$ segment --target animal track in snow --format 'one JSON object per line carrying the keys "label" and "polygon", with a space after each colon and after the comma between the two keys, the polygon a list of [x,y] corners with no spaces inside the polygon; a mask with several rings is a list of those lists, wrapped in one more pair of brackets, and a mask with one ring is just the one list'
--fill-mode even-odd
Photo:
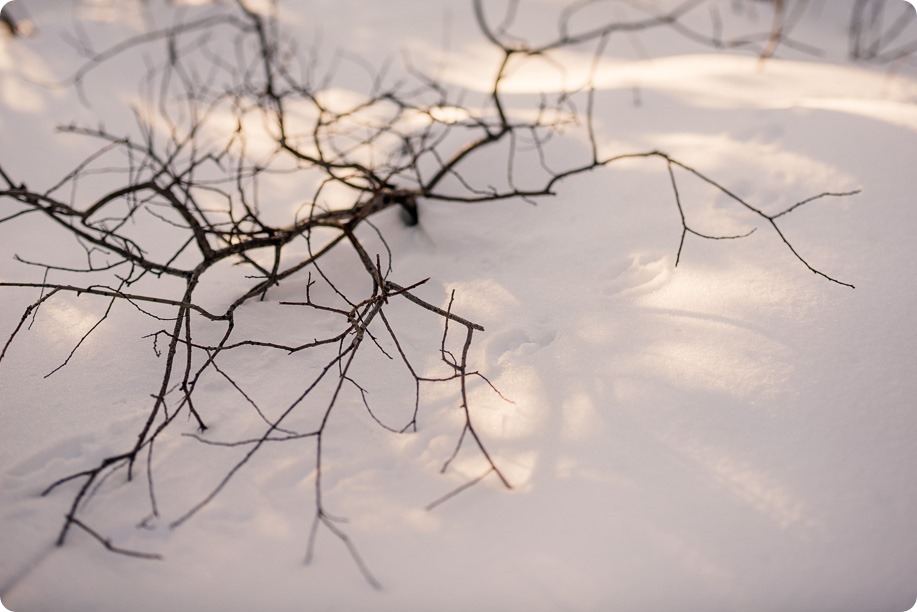
{"label": "animal track in snow", "polygon": [[495,334],[486,344],[486,355],[488,364],[500,364],[508,357],[522,357],[530,355],[551,344],[555,339],[557,332],[554,328],[541,325],[534,329],[530,329],[522,326],[512,326]]}
{"label": "animal track in snow", "polygon": [[635,255],[630,258],[629,262],[618,261],[608,267],[606,272],[600,274],[602,279],[599,284],[599,288],[603,296],[610,298],[640,292],[652,291],[662,286],[669,278],[671,271],[669,258],[665,256],[660,257]]}
{"label": "animal track in snow", "polygon": [[10,476],[26,478],[38,474],[43,474],[48,468],[78,462],[86,452],[86,446],[92,444],[91,436],[76,436],[63,439],[52,445],[36,452],[18,462],[9,472]]}

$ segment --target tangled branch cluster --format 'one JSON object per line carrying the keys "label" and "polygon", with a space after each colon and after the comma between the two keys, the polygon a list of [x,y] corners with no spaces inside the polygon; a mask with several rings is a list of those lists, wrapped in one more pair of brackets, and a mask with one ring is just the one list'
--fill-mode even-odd
{"label": "tangled branch cluster", "polygon": [[[98,149],[60,179],[40,188],[25,185],[0,165],[0,225],[8,227],[33,214],[62,229],[85,251],[85,267],[19,260],[44,272],[41,281],[0,285],[39,291],[0,350],[1,363],[30,320],[46,302],[91,295],[106,299],[105,313],[74,347],[62,368],[115,308],[130,305],[164,325],[150,337],[161,363],[146,419],[124,450],[50,484],[43,495],[77,484],[56,542],[63,546],[73,526],[86,531],[114,552],[154,558],[158,555],[121,549],[88,525],[81,512],[102,481],[120,471],[130,480],[145,469],[150,520],[161,518],[155,490],[155,445],[182,417],[194,419],[199,443],[242,448],[244,453],[192,507],[166,520],[171,529],[182,525],[210,503],[265,445],[308,438],[315,442],[315,512],[307,549],[311,559],[317,532],[323,527],[342,541],[369,582],[378,584],[338,520],[328,512],[322,494],[322,469],[329,419],[346,394],[357,393],[374,422],[395,433],[416,432],[424,385],[453,385],[462,421],[452,453],[442,459],[444,472],[466,446],[481,454],[487,471],[429,505],[430,509],[491,474],[509,489],[513,486],[492,456],[477,426],[467,387],[472,380],[490,381],[468,361],[474,335],[484,328],[452,311],[424,300],[418,290],[426,278],[396,282],[385,237],[371,220],[383,210],[399,209],[406,225],[421,223],[421,208],[439,203],[483,204],[515,199],[534,201],[554,194],[559,182],[628,159],[659,159],[665,166],[682,228],[675,261],[680,261],[687,235],[708,239],[737,239],[745,235],[712,235],[694,227],[687,218],[678,191],[678,172],[697,177],[758,217],[808,269],[834,283],[847,284],[811,266],[778,226],[783,216],[817,198],[848,194],[822,193],[770,215],[690,165],[658,150],[608,155],[601,153],[593,127],[594,91],[591,78],[580,89],[542,95],[537,111],[522,116],[508,108],[503,88],[508,75],[525,62],[571,46],[593,45],[597,63],[613,34],[661,26],[691,33],[679,20],[700,3],[692,0],[670,11],[574,32],[571,22],[586,3],[578,3],[563,13],[554,39],[535,46],[509,34],[517,2],[496,26],[480,0],[473,5],[480,32],[499,53],[489,91],[478,109],[437,80],[410,66],[408,79],[393,82],[384,70],[365,67],[371,87],[359,100],[334,98],[332,85],[338,61],[360,62],[342,53],[322,72],[312,51],[303,53],[281,29],[278,6],[258,12],[244,0],[127,40],[106,50],[83,49],[87,61],[68,80],[85,100],[89,73],[116,56],[144,45],[165,44],[165,61],[147,68],[143,103],[134,108],[136,135],[115,134],[103,128],[70,124],[60,131],[100,142]],[[270,417],[221,365],[252,348],[291,354],[331,351],[294,400]],[[305,285],[305,299],[281,303],[336,320],[324,336],[296,344],[249,336],[238,324],[238,314],[285,282]],[[405,424],[393,427],[378,418],[352,368],[356,356],[367,351],[401,364],[414,381],[414,403]],[[219,441],[208,436],[208,405],[199,399],[202,378],[215,373],[258,413],[260,433],[246,439]],[[417,365],[389,314],[394,309],[419,308],[443,321],[438,357],[446,373],[429,376]],[[226,262],[245,268],[252,281],[219,307],[207,306],[201,282]],[[583,131],[589,149],[581,160],[554,168],[547,152],[552,139],[571,126]],[[507,168],[501,185],[484,183],[467,171],[471,159],[497,154]],[[363,280],[359,286],[323,265],[330,253],[343,250],[356,255]],[[277,205],[276,184],[292,182],[311,193],[286,207]],[[292,428],[290,416],[307,411],[318,416],[314,428]],[[87,199],[79,187],[101,176],[109,187]],[[215,341],[200,341],[201,329],[218,330]],[[367,245],[367,234],[384,247],[377,253]],[[81,282],[81,278],[107,275],[105,282]],[[49,274],[66,277],[68,282],[50,283]],[[313,297],[318,287],[330,301]],[[163,247],[163,234],[175,239]]]}

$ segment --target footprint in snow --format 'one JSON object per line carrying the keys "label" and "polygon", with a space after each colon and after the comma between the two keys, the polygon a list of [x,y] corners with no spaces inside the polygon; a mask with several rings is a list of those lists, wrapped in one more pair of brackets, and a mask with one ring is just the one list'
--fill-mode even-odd
{"label": "footprint in snow", "polygon": [[603,296],[609,298],[656,290],[665,284],[671,273],[671,262],[669,257],[641,256],[633,256],[627,261],[618,261],[611,265],[601,276],[600,290]]}
{"label": "footprint in snow", "polygon": [[48,469],[65,467],[72,464],[75,468],[84,455],[86,446],[92,442],[90,436],[80,436],[67,438],[26,457],[16,464],[7,472],[9,476],[17,478],[27,478],[45,473]]}
{"label": "footprint in snow", "polygon": [[553,327],[541,326],[532,329],[521,326],[514,326],[498,332],[486,343],[486,356],[489,364],[500,364],[506,359],[512,357],[524,357],[536,353],[553,342],[558,332]]}

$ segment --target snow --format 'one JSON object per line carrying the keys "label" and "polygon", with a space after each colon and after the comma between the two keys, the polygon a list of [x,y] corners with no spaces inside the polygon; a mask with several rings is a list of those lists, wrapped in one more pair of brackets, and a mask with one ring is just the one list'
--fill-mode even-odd
{"label": "snow", "polygon": [[[609,155],[658,149],[696,168],[770,215],[818,193],[862,190],[858,195],[817,200],[779,219],[781,230],[810,264],[855,290],[810,273],[764,220],[678,167],[674,174],[693,229],[719,235],[754,233],[738,240],[708,241],[688,234],[676,269],[680,224],[664,159],[628,160],[562,181],[555,196],[533,206],[517,200],[477,206],[421,202],[421,226],[405,227],[392,209],[376,219],[393,252],[393,280],[405,285],[430,276],[417,295],[445,308],[454,289],[453,312],[482,325],[468,358],[513,404],[477,380],[469,390],[475,426],[514,489],[506,490],[493,475],[428,512],[424,507],[487,469],[470,447],[441,475],[463,424],[453,388],[425,387],[417,433],[393,434],[372,422],[355,391],[332,417],[323,467],[323,497],[383,589],[373,590],[340,540],[321,530],[311,564],[303,564],[314,510],[315,446],[311,439],[265,446],[204,511],[173,531],[166,526],[201,498],[239,458],[239,450],[207,446],[176,434],[157,445],[157,491],[164,520],[145,530],[136,526],[149,512],[143,483],[112,477],[85,510],[93,526],[119,546],[162,554],[155,562],[114,555],[77,530],[63,548],[53,544],[76,489],[64,487],[40,498],[44,486],[131,445],[145,417],[161,365],[144,336],[160,326],[135,311],[119,310],[77,352],[69,365],[47,379],[107,304],[89,296],[49,301],[0,365],[0,596],[9,610],[688,610],[906,611],[917,597],[917,367],[915,155],[917,148],[917,80],[913,63],[871,65],[847,61],[847,21],[852,1],[815,2],[792,36],[826,50],[824,59],[783,48],[762,64],[751,49],[717,53],[664,29],[615,39],[597,72],[596,117],[600,149]],[[77,137],[54,134],[53,126],[97,114],[114,127],[128,120],[123,106],[136,98],[139,73],[122,58],[88,77],[92,109],[82,108],[73,92],[30,85],[72,72],[75,60],[58,38],[72,18],[55,0],[25,2],[38,30],[34,37],[0,40],[0,165],[31,185],[52,184],[89,150]],[[283,7],[290,27],[379,63],[388,56],[440,67],[443,82],[481,94],[496,70],[494,51],[476,29],[470,2],[400,0],[383,3],[327,1]],[[322,356],[253,351],[225,367],[274,419],[301,393],[303,376],[322,363]],[[34,218],[0,224],[0,282],[41,282],[41,270],[14,262],[13,255],[62,263],[79,254]],[[253,335],[307,341],[332,321],[278,303],[303,298],[305,279],[299,277],[238,314]],[[413,411],[413,381],[400,365],[367,351],[353,366],[384,422],[402,427]],[[442,319],[404,306],[387,311],[420,369],[437,373]],[[211,439],[230,441],[250,432],[250,412],[234,390],[216,377],[206,380]],[[137,11],[99,0],[75,5],[91,35],[119,40],[145,23]],[[506,84],[511,113],[530,110],[533,92],[563,86],[556,70],[516,72]],[[768,30],[769,5],[751,1],[718,3],[730,29]],[[561,2],[523,2],[518,30],[547,40]],[[4,288],[0,308],[0,338],[7,338],[38,290]],[[248,283],[227,267],[212,279],[206,299],[219,305]],[[571,49],[557,55],[573,85],[588,75],[589,50]],[[555,161],[588,156],[588,144],[572,132],[549,150]],[[343,102],[361,93],[361,72],[346,65],[332,95]],[[504,167],[482,157],[462,170],[482,184]],[[343,275],[360,264],[343,251],[323,264]],[[283,426],[305,431],[317,416],[304,410]],[[902,40],[917,40],[917,20],[911,15]],[[442,117],[465,117],[455,108],[441,108]]]}

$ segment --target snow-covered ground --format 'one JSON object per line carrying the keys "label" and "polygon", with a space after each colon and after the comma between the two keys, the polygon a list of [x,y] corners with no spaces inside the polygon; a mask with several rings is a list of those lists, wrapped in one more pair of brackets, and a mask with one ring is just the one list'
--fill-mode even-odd
{"label": "snow-covered ground", "polygon": [[[762,64],[752,48],[718,52],[666,28],[614,37],[596,73],[595,121],[602,150],[614,154],[662,149],[771,215],[820,192],[862,191],[857,195],[816,200],[780,218],[780,228],[808,263],[855,290],[811,273],[765,221],[686,172],[675,171],[692,228],[717,235],[755,233],[738,240],[707,241],[689,234],[675,268],[681,226],[664,160],[653,158],[623,162],[566,180],[536,206],[516,200],[479,206],[421,202],[421,225],[406,228],[392,209],[375,221],[392,249],[393,279],[405,285],[430,276],[417,295],[445,308],[454,289],[453,312],[482,325],[468,358],[513,404],[504,401],[479,380],[471,387],[473,418],[495,461],[514,487],[507,491],[493,475],[428,512],[426,505],[482,472],[481,458],[470,449],[440,474],[462,428],[455,394],[443,387],[424,395],[417,433],[392,434],[370,420],[356,391],[334,415],[323,467],[324,500],[383,589],[371,588],[341,540],[322,530],[310,565],[303,564],[314,507],[314,444],[310,439],[266,447],[210,506],[176,530],[167,528],[239,458],[236,450],[210,447],[180,436],[164,441],[157,455],[162,523],[143,528],[145,483],[111,479],[84,510],[94,527],[119,546],[161,554],[159,562],[115,555],[76,530],[61,549],[53,546],[75,488],[38,496],[45,485],[131,446],[148,409],[161,363],[142,336],[161,326],[129,309],[114,312],[61,370],[49,377],[107,305],[88,296],[49,301],[0,363],[0,596],[9,610],[660,610],[905,611],[917,599],[917,265],[917,81],[914,58],[875,65],[847,61],[850,1],[812,1],[792,37],[825,51],[820,58],[784,46]],[[103,1],[25,0],[36,34],[0,40],[0,166],[31,186],[49,185],[89,150],[53,127],[80,119],[120,126],[143,69],[121,57],[89,76],[90,108],[82,107],[73,90],[34,86],[68,75],[78,63],[59,36],[80,16],[90,35],[118,40],[148,23],[141,10]],[[308,41],[320,35],[327,49],[342,47],[376,65],[406,53],[451,86],[485,92],[500,59],[477,29],[470,1],[291,2],[284,7],[286,25]],[[42,271],[12,259],[65,261],[73,249],[28,215],[0,225],[0,282],[42,282]],[[302,371],[315,365],[264,353],[234,373],[242,387],[277,414],[300,390]],[[382,358],[355,365],[383,418],[402,423],[413,407],[413,382]],[[276,302],[303,298],[305,278],[284,285],[240,314],[258,334],[294,335],[305,325],[322,325]],[[407,307],[390,315],[427,372],[435,370],[443,321]],[[525,114],[537,93],[561,86],[557,71],[544,64],[507,81],[509,112]],[[769,31],[770,4],[736,0],[717,3],[726,34]],[[210,391],[213,439],[238,438],[238,396],[216,383]],[[520,4],[517,31],[538,39],[552,32],[560,1],[534,0]],[[0,298],[0,340],[4,343],[38,290],[4,288]],[[573,82],[587,72],[593,56],[575,48],[556,54]],[[572,134],[551,144],[554,160],[588,155],[588,143]],[[211,289],[214,303],[249,286],[226,272]],[[485,157],[463,168],[464,176],[487,176],[494,161]],[[911,9],[901,43],[917,41],[917,18]],[[687,22],[710,29],[707,6],[693,11]],[[621,3],[598,3],[590,17],[614,15]],[[888,16],[905,11],[904,2],[888,0]],[[0,219],[14,210],[12,200],[0,198]],[[324,265],[353,266],[344,255]]]}

